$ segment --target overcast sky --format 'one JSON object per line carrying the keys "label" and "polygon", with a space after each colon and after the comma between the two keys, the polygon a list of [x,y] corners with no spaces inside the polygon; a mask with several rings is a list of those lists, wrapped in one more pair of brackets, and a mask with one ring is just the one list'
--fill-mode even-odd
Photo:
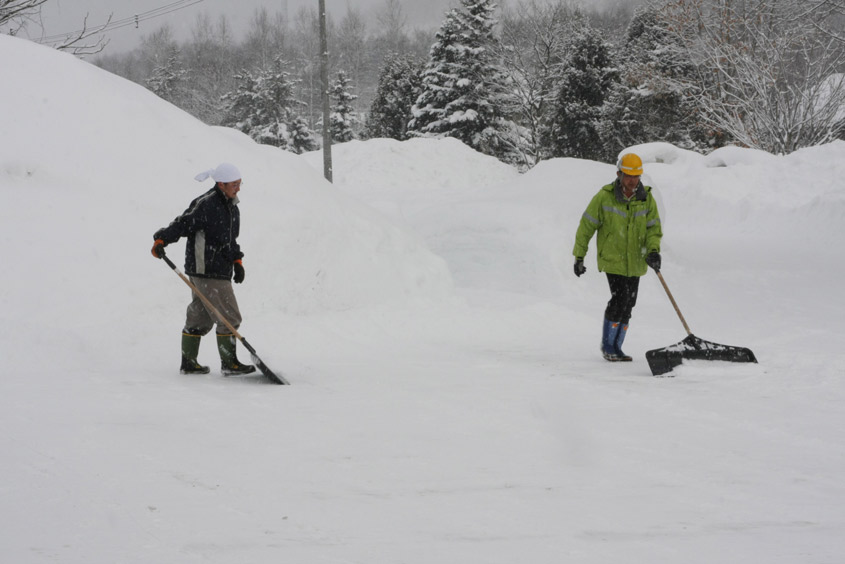
{"label": "overcast sky", "polygon": [[[303,6],[317,8],[319,0],[49,0],[42,6],[42,18],[45,36],[52,36],[81,29],[86,16],[89,29],[105,23],[112,14],[112,22],[130,21],[135,15],[145,16],[136,28],[134,23],[107,32],[109,44],[103,54],[112,54],[133,49],[138,45],[143,37],[152,33],[165,24],[169,24],[179,41],[188,39],[198,14],[205,13],[215,19],[222,14],[226,15],[236,35],[242,34],[258,8],[265,7],[272,13],[286,13],[292,19]],[[459,0],[401,0],[410,27],[438,28],[447,9],[459,4]],[[325,0],[327,9],[337,20],[341,19],[350,7],[359,11],[368,20],[374,20],[373,15],[377,10],[385,5],[386,0]],[[581,0],[585,4],[593,6],[619,2],[636,2],[640,0]],[[41,33],[41,29],[30,27],[30,37],[37,38]],[[503,0],[511,5],[519,0]]]}
{"label": "overcast sky", "polygon": [[[236,33],[242,33],[258,7],[265,7],[272,13],[278,12],[287,13],[292,19],[302,7],[317,8],[318,0],[201,0],[192,5],[193,0],[78,0],[49,0],[43,5],[42,16],[46,36],[51,36],[80,29],[87,14],[89,28],[104,24],[111,13],[114,21],[121,21],[139,14],[156,13],[170,11],[166,14],[146,19],[136,28],[134,24],[111,31],[107,34],[110,44],[104,53],[115,53],[136,47],[143,36],[150,34],[166,23],[175,31],[178,39],[185,39],[189,37],[197,15],[204,12],[214,19],[221,14],[225,14]],[[410,27],[419,26],[438,27],[445,12],[456,0],[401,0]],[[337,19],[341,19],[350,7],[360,11],[367,20],[374,12],[385,4],[385,0],[325,0],[327,10]],[[32,28],[30,34],[40,34],[40,30]]]}

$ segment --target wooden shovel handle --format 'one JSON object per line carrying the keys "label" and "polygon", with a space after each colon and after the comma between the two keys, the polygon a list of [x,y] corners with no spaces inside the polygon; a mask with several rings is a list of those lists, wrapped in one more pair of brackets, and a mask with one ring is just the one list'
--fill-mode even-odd
{"label": "wooden shovel handle", "polygon": [[184,275],[168,257],[162,252],[161,257],[167,264],[192,290],[201,300],[208,310],[220,320],[232,333],[237,339],[246,344],[243,338],[230,322],[226,319],[189,279],[186,275]]}
{"label": "wooden shovel handle", "polygon": [[660,271],[658,270],[655,271],[667,294],[688,335],[693,335],[679,308],[668,287]]}

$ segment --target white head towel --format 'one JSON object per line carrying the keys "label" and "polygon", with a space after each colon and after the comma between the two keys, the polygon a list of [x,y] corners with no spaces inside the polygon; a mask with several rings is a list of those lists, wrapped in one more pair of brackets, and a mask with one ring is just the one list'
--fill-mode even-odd
{"label": "white head towel", "polygon": [[220,182],[224,183],[233,182],[242,178],[241,174],[237,167],[229,163],[221,163],[216,169],[212,169],[202,172],[195,176],[195,180],[202,182],[210,177],[216,182]]}

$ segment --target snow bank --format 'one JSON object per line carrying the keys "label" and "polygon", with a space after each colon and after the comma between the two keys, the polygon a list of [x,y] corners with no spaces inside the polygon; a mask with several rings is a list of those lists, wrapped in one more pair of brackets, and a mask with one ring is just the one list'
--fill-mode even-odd
{"label": "snow bank", "polygon": [[[492,157],[477,152],[455,138],[425,139],[420,138],[402,142],[391,139],[374,139],[366,141],[354,141],[332,146],[334,184],[343,191],[393,216],[405,219],[420,209],[433,205],[460,200],[472,194],[483,194],[492,186],[518,178],[518,170]],[[322,152],[312,152],[301,157],[315,169],[323,170]]]}
{"label": "snow bank", "polygon": [[619,152],[620,156],[625,153],[632,152],[640,156],[644,164],[653,163],[676,165],[683,165],[700,160],[701,155],[692,151],[679,148],[671,144],[663,142],[653,142],[644,144],[634,145]]}
{"label": "snow bank", "polygon": [[[4,202],[2,217],[4,241],[19,271],[6,294],[14,302],[4,309],[13,317],[30,318],[32,305],[12,297],[35,290],[53,304],[74,303],[71,309],[80,316],[108,285],[119,282],[139,296],[153,279],[161,292],[173,294],[179,281],[148,255],[152,232],[168,223],[208,186],[196,183],[192,176],[225,160],[237,164],[245,177],[240,197],[243,226],[241,239],[247,273],[247,301],[261,295],[260,308],[296,312],[339,310],[413,298],[438,298],[450,295],[452,282],[444,261],[430,252],[416,235],[333,188],[318,172],[291,153],[257,145],[244,135],[230,129],[209,127],[138,86],[61,52],[3,35],[0,39],[0,61],[7,86],[2,95],[6,109],[0,146],[0,188]],[[180,264],[183,241],[168,250]],[[43,308],[41,322],[55,314]]]}
{"label": "snow bank", "polygon": [[[551,298],[576,289],[568,289],[575,229],[587,203],[601,186],[615,179],[614,165],[569,158],[546,160],[523,175],[487,156],[473,152],[455,140],[415,140],[403,143],[380,139],[335,146],[335,186],[369,204],[420,234],[430,248],[447,261],[458,286]],[[741,268],[745,260],[783,260],[770,254],[813,253],[842,232],[843,192],[835,180],[845,174],[845,141],[780,156],[738,147],[724,147],[705,156],[664,143],[650,143],[626,148],[644,158],[644,183],[651,185],[661,211],[665,230],[664,249],[667,259],[680,267],[707,264],[709,269],[718,265],[730,271]],[[301,157],[315,167],[323,166],[320,153]],[[588,264],[594,264],[594,246]],[[753,251],[738,245],[743,240]]]}

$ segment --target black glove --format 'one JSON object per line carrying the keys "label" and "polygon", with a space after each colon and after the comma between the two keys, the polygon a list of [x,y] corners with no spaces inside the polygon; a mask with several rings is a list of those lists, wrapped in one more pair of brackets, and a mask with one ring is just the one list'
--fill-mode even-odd
{"label": "black glove", "polygon": [[657,252],[650,252],[646,257],[646,264],[657,272],[659,272],[661,267],[661,255]]}
{"label": "black glove", "polygon": [[151,251],[153,256],[160,259],[164,256],[164,249],[165,245],[164,241],[160,239],[156,239],[153,246]]}
{"label": "black glove", "polygon": [[241,260],[234,261],[234,282],[238,284],[243,283],[245,275],[245,271],[243,266]]}
{"label": "black glove", "polygon": [[574,266],[574,272],[577,277],[579,277],[586,272],[586,268],[583,263],[583,258],[576,258]]}

